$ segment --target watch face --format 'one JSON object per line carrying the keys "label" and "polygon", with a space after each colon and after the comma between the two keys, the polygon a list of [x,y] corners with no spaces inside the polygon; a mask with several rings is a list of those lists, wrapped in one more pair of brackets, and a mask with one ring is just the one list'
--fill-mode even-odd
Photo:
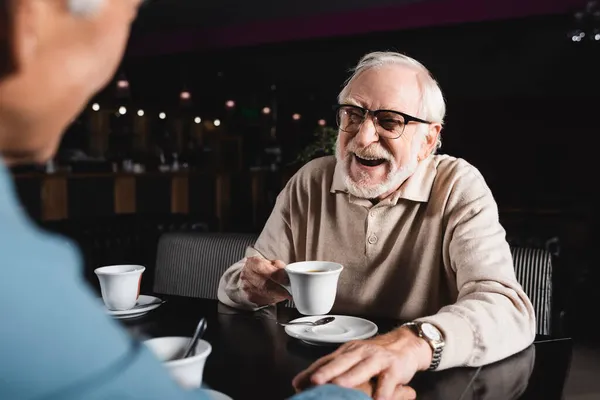
{"label": "watch face", "polygon": [[441,341],[442,337],[440,332],[436,327],[431,324],[427,323],[424,323],[421,325],[421,329],[424,335],[430,339],[434,341]]}

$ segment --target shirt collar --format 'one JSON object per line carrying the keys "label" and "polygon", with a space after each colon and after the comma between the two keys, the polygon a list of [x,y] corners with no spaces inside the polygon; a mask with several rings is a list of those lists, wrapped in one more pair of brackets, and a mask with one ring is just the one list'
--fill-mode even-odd
{"label": "shirt collar", "polygon": [[[415,171],[401,186],[398,190],[389,197],[389,200],[392,205],[396,205],[399,199],[404,199],[419,202],[428,202],[430,196],[437,172],[436,164],[435,160],[437,156],[433,155],[420,162]],[[342,170],[343,166],[338,162],[336,162],[333,179],[330,190],[331,193],[342,192],[349,193],[345,185]]]}

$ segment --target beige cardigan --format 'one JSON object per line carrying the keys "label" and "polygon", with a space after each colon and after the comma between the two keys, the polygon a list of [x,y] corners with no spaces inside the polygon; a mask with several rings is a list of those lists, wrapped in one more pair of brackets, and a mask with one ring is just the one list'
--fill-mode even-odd
{"label": "beige cardigan", "polygon": [[[510,250],[498,218],[497,206],[491,192],[477,169],[463,160],[443,155],[436,155],[422,161],[415,172],[396,193],[375,205],[368,200],[354,197],[347,192],[334,157],[324,157],[308,163],[293,177],[279,195],[275,206],[254,248],[248,248],[246,256],[259,255],[271,260],[278,259],[287,263],[306,260],[323,260],[339,262],[345,266],[339,281],[337,298],[332,312],[390,317],[405,321],[418,319],[432,322],[444,333],[446,344],[439,368],[485,365],[517,353],[532,343],[535,335],[535,316],[531,303],[516,280]],[[259,306],[248,301],[239,284],[240,271],[246,258],[227,269],[221,280],[218,295],[220,301],[233,307],[255,309]]]}

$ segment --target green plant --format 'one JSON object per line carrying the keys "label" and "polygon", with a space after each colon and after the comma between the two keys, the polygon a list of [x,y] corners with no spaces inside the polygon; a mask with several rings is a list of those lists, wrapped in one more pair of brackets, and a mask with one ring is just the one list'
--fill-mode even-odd
{"label": "green plant", "polygon": [[304,164],[315,158],[335,154],[336,141],[338,133],[337,129],[330,127],[319,127],[314,133],[314,140],[302,150],[294,162]]}

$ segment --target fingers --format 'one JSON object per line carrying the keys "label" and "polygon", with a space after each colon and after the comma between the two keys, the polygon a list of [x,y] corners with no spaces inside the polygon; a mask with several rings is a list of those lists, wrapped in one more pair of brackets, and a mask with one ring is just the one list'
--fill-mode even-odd
{"label": "fingers", "polygon": [[284,269],[285,267],[285,263],[284,265],[282,261],[277,260],[273,262],[274,267],[279,269],[271,273],[271,279],[276,282],[284,285],[288,285],[290,284],[289,277],[287,273]]}
{"label": "fingers", "polygon": [[398,378],[392,372],[388,370],[380,375],[377,380],[374,399],[386,399],[397,398],[404,399],[400,395],[404,392],[403,385],[398,385]]}
{"label": "fingers", "polygon": [[289,282],[287,275],[284,270],[285,264],[279,260],[272,261],[256,257],[252,257],[248,259],[244,268],[251,272],[256,276],[260,277],[261,280],[271,279],[281,284],[285,284]]}
{"label": "fingers", "polygon": [[390,397],[380,397],[376,394],[377,395],[373,398],[377,400],[382,399],[389,400],[387,399],[398,400],[413,400],[417,398],[416,392],[413,388],[408,386],[402,385],[397,385],[393,393]]}
{"label": "fingers", "polygon": [[308,386],[323,384],[336,377],[336,372],[339,371],[343,372],[352,367],[361,360],[360,351],[355,349],[353,343],[346,343],[339,348],[334,352],[317,360],[294,378],[293,383],[294,387],[298,389],[304,388]]}
{"label": "fingers", "polygon": [[[323,384],[341,376],[356,365],[362,361],[364,361],[362,355],[358,352],[349,352],[338,356],[329,363],[323,366],[313,373],[311,381],[316,384]],[[358,381],[355,385],[362,383]],[[366,380],[370,379],[369,376]]]}
{"label": "fingers", "polygon": [[281,301],[285,299],[291,299],[292,297],[288,291],[284,288],[275,282],[271,281],[267,281],[265,285],[266,285],[266,289],[270,294],[271,292],[272,296],[280,299],[282,299],[278,301]]}
{"label": "fingers", "polygon": [[288,299],[291,299],[291,295],[282,287],[274,282],[268,280],[262,282],[261,286],[255,286],[249,282],[243,284],[242,288],[250,301],[258,305],[262,305],[275,304]]}
{"label": "fingers", "polygon": [[[335,377],[332,382],[340,386],[351,388],[359,385],[370,380],[371,378],[381,373],[388,365],[382,363],[382,361],[376,357],[369,357],[365,359],[360,357],[358,360],[351,360],[355,363],[351,365],[348,363],[342,366],[340,365],[337,370],[331,369],[331,375]],[[387,394],[393,393],[395,387],[398,382],[394,380],[389,385],[388,389],[386,385]],[[350,366],[343,371],[341,369]],[[330,377],[327,381],[331,379]]]}
{"label": "fingers", "polygon": [[417,370],[417,366],[408,352],[392,351],[372,340],[348,342],[333,353],[318,360],[294,378],[293,385],[297,391],[303,390],[311,386],[330,383],[349,388],[355,388],[364,392],[368,395],[374,394],[374,399],[381,400],[399,399],[403,400],[416,399],[416,393],[413,388],[403,385],[409,382]]}
{"label": "fingers", "polygon": [[306,369],[297,375],[292,381],[293,387],[297,390],[303,390],[312,385],[311,378],[313,374],[317,369],[326,364],[333,358],[333,354],[321,358],[316,361],[312,364]]}
{"label": "fingers", "polygon": [[366,394],[369,398],[373,398],[373,395],[375,390],[372,379],[369,381],[364,383],[353,388],[360,391],[361,391]]}
{"label": "fingers", "polygon": [[249,257],[246,262],[240,274],[240,282],[242,290],[246,293],[248,300],[258,305],[274,304],[291,298],[288,292],[276,283],[270,279],[275,272],[281,271],[281,265],[285,266],[282,261],[274,262],[258,257]]}
{"label": "fingers", "polygon": [[250,257],[247,261],[245,267],[253,271],[253,272],[266,278],[268,278],[276,271],[280,269],[274,266],[272,261],[271,261],[257,257]]}

